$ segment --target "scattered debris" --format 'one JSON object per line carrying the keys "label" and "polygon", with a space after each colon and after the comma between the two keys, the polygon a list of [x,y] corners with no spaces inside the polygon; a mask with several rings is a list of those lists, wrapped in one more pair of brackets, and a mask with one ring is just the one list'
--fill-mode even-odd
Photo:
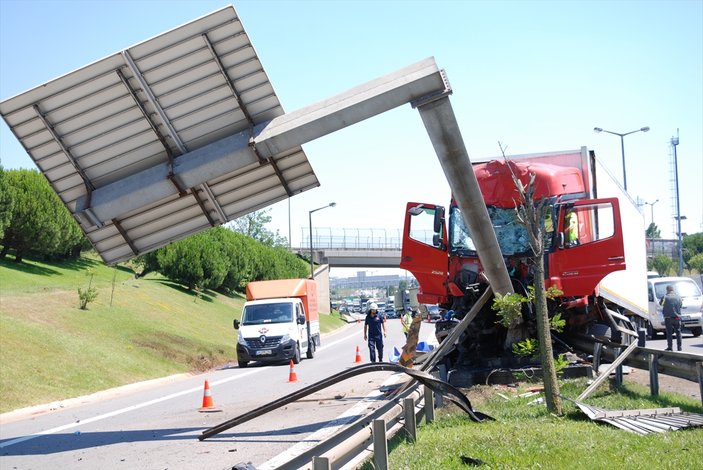
{"label": "scattered debris", "polygon": [[476,458],[468,457],[460,454],[460,458],[463,464],[475,466],[478,466],[485,465],[485,462],[480,459]]}

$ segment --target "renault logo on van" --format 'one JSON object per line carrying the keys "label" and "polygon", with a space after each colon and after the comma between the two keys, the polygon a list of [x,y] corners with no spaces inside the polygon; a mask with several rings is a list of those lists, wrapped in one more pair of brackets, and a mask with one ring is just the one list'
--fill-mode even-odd
{"label": "renault logo on van", "polygon": [[262,344],[265,344],[266,342],[266,337],[265,335],[261,335],[259,339]]}

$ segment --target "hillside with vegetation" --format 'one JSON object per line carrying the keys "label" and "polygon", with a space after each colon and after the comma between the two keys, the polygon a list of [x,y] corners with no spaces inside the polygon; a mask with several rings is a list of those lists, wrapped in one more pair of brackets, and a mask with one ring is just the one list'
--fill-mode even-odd
{"label": "hillside with vegetation", "polygon": [[[231,322],[241,315],[244,288],[249,281],[306,277],[310,264],[286,250],[287,240],[266,230],[265,226],[270,220],[265,211],[255,212],[235,221],[232,228],[216,227],[138,257],[131,262],[110,267],[90,251],[90,243],[44,178],[35,170],[4,170],[0,169],[0,413],[21,407],[79,396],[116,386],[178,373],[202,371],[236,361],[236,334]],[[321,318],[323,332],[341,324],[341,320],[325,315]]]}

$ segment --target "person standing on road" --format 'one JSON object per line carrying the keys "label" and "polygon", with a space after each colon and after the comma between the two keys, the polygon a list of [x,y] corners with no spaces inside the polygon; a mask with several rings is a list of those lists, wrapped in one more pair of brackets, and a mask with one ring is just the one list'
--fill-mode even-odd
{"label": "person standing on road", "polygon": [[383,339],[386,335],[385,320],[383,316],[379,315],[377,311],[378,307],[375,303],[371,303],[365,320],[364,331],[364,340],[368,341],[369,353],[371,362],[376,362],[376,349],[378,352],[379,363],[383,361]]}
{"label": "person standing on road", "polygon": [[682,302],[681,297],[674,291],[674,287],[672,285],[668,285],[666,289],[666,295],[662,298],[661,303],[663,308],[662,313],[664,318],[666,331],[667,345],[666,351],[672,351],[673,334],[675,331],[677,340],[677,350],[681,352],[682,348],[681,319],[680,320]]}
{"label": "person standing on road", "polygon": [[411,309],[409,308],[408,308],[404,310],[402,316],[401,314],[401,319],[403,332],[406,338],[407,339],[412,321]]}

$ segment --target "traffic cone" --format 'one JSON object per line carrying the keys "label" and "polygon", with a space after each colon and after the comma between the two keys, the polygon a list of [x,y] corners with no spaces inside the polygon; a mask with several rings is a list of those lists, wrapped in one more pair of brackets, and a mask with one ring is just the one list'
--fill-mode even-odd
{"label": "traffic cone", "polygon": [[297,375],[294,370],[294,363],[292,359],[290,361],[290,369],[288,382],[297,382]]}
{"label": "traffic cone", "polygon": [[359,346],[356,347],[356,352],[355,363],[361,363],[362,361],[362,357],[361,359],[360,353]]}
{"label": "traffic cone", "polygon": [[204,412],[221,411],[215,407],[211,393],[208,380],[205,380],[204,387],[204,392],[203,396],[202,407],[198,409],[200,412]]}

